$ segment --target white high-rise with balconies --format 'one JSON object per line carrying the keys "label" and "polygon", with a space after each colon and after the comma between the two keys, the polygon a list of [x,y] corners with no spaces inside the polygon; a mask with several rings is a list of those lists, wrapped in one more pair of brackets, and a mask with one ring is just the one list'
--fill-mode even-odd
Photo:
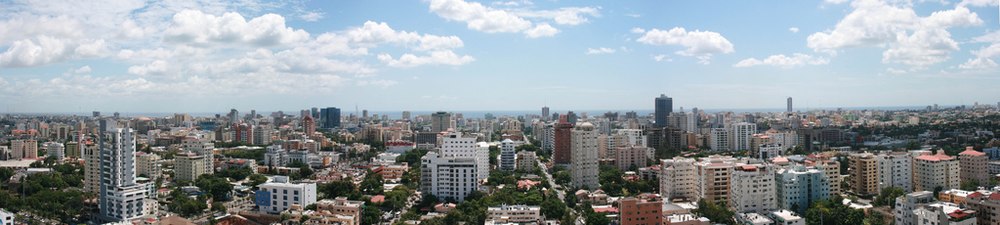
{"label": "white high-rise with balconies", "polygon": [[778,209],[776,199],[775,174],[774,167],[766,164],[737,164],[731,176],[731,185],[730,202],[729,206],[736,212],[741,213],[766,213]]}
{"label": "white high-rise with balconies", "polygon": [[599,169],[598,166],[598,133],[594,125],[588,122],[585,122],[576,126],[571,132],[571,177],[572,185],[577,188],[596,189],[600,187],[598,180]]}
{"label": "white high-rise with balconies", "polygon": [[695,159],[676,157],[672,159],[661,159],[661,173],[659,177],[660,181],[660,192],[662,197],[667,200],[680,199],[688,201],[693,201],[698,198],[698,194],[697,172],[695,165],[694,167]]}
{"label": "white high-rise with balconies", "polygon": [[888,187],[898,187],[903,189],[907,193],[912,192],[912,175],[912,155],[906,152],[895,152],[893,153],[884,153],[876,156],[879,180],[879,191]]}
{"label": "white high-rise with balconies", "polygon": [[100,125],[101,135],[98,139],[98,145],[100,149],[100,170],[99,209],[101,219],[107,221],[119,221],[128,220],[144,216],[144,201],[148,192],[145,185],[136,184],[136,146],[134,132],[131,128],[119,128],[114,120],[102,120]]}
{"label": "white high-rise with balconies", "polygon": [[440,151],[441,157],[460,158],[470,158],[475,160],[477,164],[477,180],[484,180],[488,178],[490,169],[489,160],[489,145],[484,142],[477,142],[477,137],[463,137],[462,132],[449,132],[443,139]]}
{"label": "white high-rise with balconies", "polygon": [[420,191],[424,194],[431,194],[442,200],[450,199],[461,203],[470,192],[478,190],[478,164],[474,158],[465,158],[445,157],[434,151],[430,151],[421,158],[421,164],[420,173],[421,177],[420,184]]}
{"label": "white high-rise with balconies", "polygon": [[500,170],[512,171],[516,169],[516,150],[517,144],[513,141],[509,139],[506,139],[501,142],[500,149],[501,150],[500,155]]}
{"label": "white high-rise with balconies", "polygon": [[731,142],[731,150],[735,151],[750,150],[752,142],[752,135],[756,133],[757,128],[756,124],[752,123],[741,122],[730,125],[732,129],[730,134]]}

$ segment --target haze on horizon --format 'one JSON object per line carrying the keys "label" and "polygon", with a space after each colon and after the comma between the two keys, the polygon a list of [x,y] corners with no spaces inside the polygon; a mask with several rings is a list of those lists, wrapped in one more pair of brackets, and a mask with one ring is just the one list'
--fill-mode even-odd
{"label": "haze on horizon", "polygon": [[1000,65],[1000,10],[996,0],[909,1],[845,0],[776,2],[695,2],[507,1],[452,0],[335,2],[319,1],[172,1],[111,0],[105,1],[0,1],[0,111],[7,113],[30,112],[225,112],[229,109],[268,111],[334,106],[353,111],[355,106],[372,111],[536,110],[545,105],[555,110],[622,109],[652,109],[652,99],[663,93],[673,98],[675,108],[750,109],[784,108],[785,98],[792,95],[797,109],[816,108],[996,104],[1000,99]]}

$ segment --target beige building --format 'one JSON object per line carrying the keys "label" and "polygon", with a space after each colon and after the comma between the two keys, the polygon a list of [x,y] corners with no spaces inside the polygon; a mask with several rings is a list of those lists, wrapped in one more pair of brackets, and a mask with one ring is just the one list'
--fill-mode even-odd
{"label": "beige building", "polygon": [[195,181],[200,175],[209,173],[204,169],[208,168],[205,164],[204,156],[189,152],[185,153],[178,154],[175,158],[174,173],[175,171],[175,181]]}
{"label": "beige building", "polygon": [[537,157],[535,151],[521,151],[517,153],[517,163],[516,167],[518,171],[533,172],[537,167]]}
{"label": "beige building", "polygon": [[646,154],[649,147],[641,146],[632,146],[622,147],[618,147],[616,151],[615,162],[618,168],[623,171],[627,171],[634,166],[636,168],[647,167],[647,158]]}
{"label": "beige building", "polygon": [[711,156],[713,157],[703,158],[698,162],[694,164],[697,172],[697,189],[699,198],[710,200],[720,204],[728,203],[730,196],[730,179],[734,168],[735,158],[727,157]]}
{"label": "beige building", "polygon": [[672,159],[662,159],[660,164],[661,172],[659,177],[660,183],[660,193],[663,198],[668,201],[676,199],[691,201],[698,199],[698,179],[696,179],[698,173],[694,165],[695,159],[676,157]]}
{"label": "beige building", "polygon": [[161,158],[160,156],[152,153],[137,152],[136,162],[136,172],[138,176],[143,176],[155,180],[162,175],[161,161],[160,163]]}
{"label": "beige building", "polygon": [[868,153],[849,154],[850,173],[850,182],[853,192],[858,195],[877,195],[879,191],[878,161],[874,154]]}
{"label": "beige building", "polygon": [[943,190],[956,189],[960,187],[960,171],[959,160],[954,157],[946,155],[944,150],[938,150],[938,153],[932,155],[928,153],[914,158],[913,177],[914,186],[915,191],[933,191],[939,187]]}
{"label": "beige building", "polygon": [[959,153],[958,157],[960,165],[960,177],[961,181],[975,181],[979,184],[985,185],[989,181],[990,175],[987,170],[988,157],[985,153],[974,150],[972,146],[968,146],[964,152]]}
{"label": "beige building", "polygon": [[487,207],[487,215],[486,224],[507,224],[511,223],[516,224],[530,224],[541,223],[544,218],[541,214],[539,206],[513,205],[502,205],[498,207]]}
{"label": "beige building", "polygon": [[1000,193],[976,192],[967,195],[965,204],[971,209],[977,211],[977,224],[984,225],[1000,225]]}
{"label": "beige building", "polygon": [[99,150],[98,146],[93,144],[92,141],[84,144],[82,155],[84,162],[84,190],[96,194],[100,192],[100,159]]}
{"label": "beige building", "polygon": [[307,217],[306,222],[301,224],[308,225],[321,225],[330,224],[357,225],[361,225],[361,213],[364,203],[363,201],[353,201],[349,200],[345,197],[338,197],[332,200],[328,199],[316,202],[316,210],[304,210],[302,206],[294,204],[287,210],[281,213],[290,216],[287,221],[291,221],[297,223],[301,221],[302,217]]}
{"label": "beige building", "polygon": [[842,192],[842,188],[841,186],[844,178],[840,173],[840,164],[838,161],[830,160],[823,160],[816,163],[815,168],[823,170],[828,179],[829,185],[829,193],[831,196],[836,195],[840,195]]}
{"label": "beige building", "polygon": [[777,209],[776,195],[775,172],[774,168],[767,164],[741,164],[736,165],[731,176],[731,183],[730,188],[731,196],[730,201],[727,205],[735,212],[742,213],[752,212],[757,213],[766,213],[771,211]]}
{"label": "beige building", "polygon": [[11,140],[11,147],[10,149],[12,156],[11,158],[15,160],[26,159],[38,159],[38,141],[29,139],[25,140],[21,140]]}

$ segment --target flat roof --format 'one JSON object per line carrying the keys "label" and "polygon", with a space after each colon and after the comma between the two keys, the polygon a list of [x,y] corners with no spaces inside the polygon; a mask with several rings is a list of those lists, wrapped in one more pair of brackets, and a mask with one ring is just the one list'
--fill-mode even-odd
{"label": "flat roof", "polygon": [[26,168],[30,167],[30,164],[38,160],[25,159],[21,159],[23,160],[12,160],[0,161],[0,167],[22,168]]}

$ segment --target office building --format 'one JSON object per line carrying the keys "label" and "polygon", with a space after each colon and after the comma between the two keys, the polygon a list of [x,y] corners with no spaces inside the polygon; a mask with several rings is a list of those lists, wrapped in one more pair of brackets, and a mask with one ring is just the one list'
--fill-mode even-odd
{"label": "office building", "polygon": [[553,140],[554,144],[553,154],[553,160],[555,164],[567,165],[571,163],[572,151],[571,134],[574,124],[570,123],[565,115],[559,116],[559,121],[555,124],[554,131],[554,136]]}
{"label": "office building", "polygon": [[431,115],[431,132],[444,132],[455,129],[455,123],[452,119],[452,114],[447,112],[439,111],[441,112],[436,112]]}
{"label": "office building", "polygon": [[450,132],[443,138],[442,145],[439,152],[443,157],[450,158],[467,158],[474,159],[477,164],[477,178],[480,180],[486,180],[489,176],[490,165],[489,162],[489,145],[484,142],[477,142],[477,137],[464,137],[462,132]]}
{"label": "office building", "polygon": [[465,158],[445,157],[432,150],[421,158],[421,174],[420,191],[425,194],[431,194],[437,197],[441,200],[450,200],[462,202],[469,193],[478,190],[479,186],[477,168],[479,167],[476,159],[472,158]]}
{"label": "office building", "polygon": [[503,205],[496,207],[487,207],[487,212],[486,224],[540,224],[544,219],[540,212],[541,208],[538,206],[516,205]]}
{"label": "office building", "polygon": [[787,100],[787,105],[786,112],[793,112],[793,101],[792,97],[788,97]]}
{"label": "office building", "polygon": [[[341,117],[341,109],[334,107],[328,107],[320,109],[320,121],[322,129],[331,129],[335,128],[340,127]],[[408,120],[408,114],[407,117]]]}
{"label": "office building", "polygon": [[672,98],[668,97],[664,94],[661,94],[659,97],[655,98],[654,121],[654,126],[660,128],[667,127],[668,121],[668,117],[672,111]]}
{"label": "office building", "polygon": [[590,122],[585,122],[575,127],[571,133],[571,143],[572,148],[571,165],[572,184],[575,187],[583,189],[595,189],[599,188],[598,177],[599,172],[597,151],[598,139],[598,133],[594,126]]}
{"label": "office building", "polygon": [[544,106],[543,108],[542,106],[541,113],[542,113],[541,118],[542,121],[548,121],[551,119],[550,108],[546,106]]}
{"label": "office building", "polygon": [[517,157],[516,150],[516,143],[509,139],[506,139],[501,142],[500,151],[500,162],[499,160],[500,165],[499,167],[501,170],[512,171],[516,169],[516,155]]}
{"label": "office building", "polygon": [[98,194],[99,214],[102,221],[120,221],[129,220],[144,216],[144,205],[148,192],[147,186],[136,183],[136,146],[134,132],[127,124],[124,128],[119,128],[114,120],[102,120],[100,124],[101,135],[98,140],[100,163],[100,186]]}
{"label": "office building", "polygon": [[620,216],[620,225],[654,225],[663,224],[663,203],[657,195],[653,194],[641,194],[637,197],[627,197],[619,200]]}
{"label": "office building", "polygon": [[879,187],[878,160],[872,153],[857,153],[848,156],[850,167],[849,174],[852,190],[855,194],[865,196],[877,195],[880,191]]}
{"label": "office building", "polygon": [[59,161],[63,160],[66,156],[65,151],[65,147],[62,143],[54,142],[46,142],[44,145],[46,149],[47,153],[47,157],[53,157],[58,161]]}
{"label": "office building", "polygon": [[672,159],[662,159],[660,164],[661,172],[659,176],[660,193],[663,198],[667,200],[694,201],[698,198],[698,183],[697,181],[698,173],[694,165],[695,159],[676,157]]}
{"label": "office building", "polygon": [[773,210],[778,209],[776,200],[775,177],[775,172],[772,166],[765,164],[737,164],[731,175],[731,196],[729,206],[734,212],[745,213],[751,212],[763,214]]}
{"label": "office building", "polygon": [[989,182],[990,176],[987,169],[988,157],[985,153],[974,150],[970,145],[965,151],[961,152],[958,156],[960,167],[960,181],[973,181],[979,184],[985,185]]}
{"label": "office building", "polygon": [[933,191],[937,188],[941,188],[942,190],[957,189],[960,187],[960,168],[959,161],[955,157],[946,155],[944,150],[938,150],[938,154],[924,154],[914,158],[913,177],[914,187],[915,191]]}
{"label": "office building", "polygon": [[877,155],[879,183],[878,191],[890,187],[898,187],[902,189],[907,193],[912,192],[912,162],[912,156],[906,152],[892,152]]}
{"label": "office building", "polygon": [[799,213],[805,213],[806,209],[811,206],[813,202],[826,199],[830,196],[828,179],[823,171],[812,168],[808,168],[800,166],[793,166],[789,168],[779,169],[775,175],[776,187],[777,204],[779,208],[789,209]]}
{"label": "office building", "polygon": [[314,183],[302,182],[304,183],[291,183],[288,177],[284,176],[273,176],[269,182],[258,185],[258,191],[255,192],[255,202],[259,210],[265,212],[275,214],[287,210],[291,205],[307,206],[317,202],[317,185]]}

